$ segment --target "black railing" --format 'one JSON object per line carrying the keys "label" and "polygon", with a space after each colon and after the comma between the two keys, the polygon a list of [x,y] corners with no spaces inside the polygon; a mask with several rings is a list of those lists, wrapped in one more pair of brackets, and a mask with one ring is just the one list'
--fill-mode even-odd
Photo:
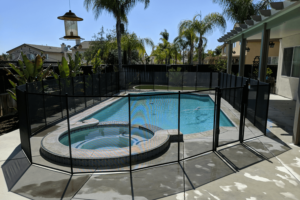
{"label": "black railing", "polygon": [[[216,151],[218,147],[237,141],[242,143],[246,140],[265,134],[268,111],[268,105],[270,89],[269,84],[259,82],[243,77],[214,72],[115,72],[117,73],[96,74],[65,79],[51,80],[31,83],[17,87],[17,94],[20,123],[21,144],[22,148],[32,163],[53,168],[71,173],[89,173],[93,171],[130,171],[180,161],[197,156],[210,151]],[[96,115],[99,122],[88,128],[98,128],[99,139],[107,135],[113,140],[101,141],[95,140],[97,144],[114,142],[117,131],[121,146],[118,155],[122,155],[118,160],[108,158],[111,152],[103,150],[91,152],[74,149],[74,144],[81,146],[85,143],[76,144],[76,130],[88,126],[82,122],[89,119],[91,114]],[[222,106],[231,106],[239,115],[239,124],[234,124],[237,129],[236,134],[230,138],[224,138],[220,128],[221,118],[225,119],[225,114],[221,111]],[[54,139],[49,140],[49,144],[43,145],[48,135],[63,130],[60,135],[55,141],[68,139],[61,148],[58,152],[51,152],[47,147]],[[250,123],[262,132],[249,135],[245,134],[245,123]],[[187,99],[194,99],[208,103],[191,109]],[[183,126],[188,127],[195,134],[190,137],[183,137],[186,130]],[[209,128],[204,130],[199,124],[202,119]],[[159,126],[163,120],[168,126],[163,128]],[[152,91],[162,91],[158,93],[148,93]],[[145,94],[139,94],[135,92],[149,92]],[[155,149],[153,144],[159,144]],[[224,105],[221,99],[226,101]],[[115,128],[110,130],[110,126]],[[205,131],[205,135],[200,134]],[[117,110],[118,114],[114,116]]]}

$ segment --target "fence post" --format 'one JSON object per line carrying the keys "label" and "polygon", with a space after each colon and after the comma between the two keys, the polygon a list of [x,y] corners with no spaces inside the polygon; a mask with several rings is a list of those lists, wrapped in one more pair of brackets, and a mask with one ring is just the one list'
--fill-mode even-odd
{"label": "fence post", "polygon": [[132,171],[132,159],[131,144],[131,108],[130,104],[131,106],[130,101],[131,101],[130,96],[130,92],[128,95],[128,103],[129,119],[129,155],[130,153],[129,159],[130,171]]}
{"label": "fence post", "polygon": [[47,126],[46,110],[45,105],[45,97],[44,86],[44,82],[42,79],[41,83],[42,81],[42,90],[43,96],[42,94],[43,102],[43,106],[44,114],[45,122],[45,126]]}
{"label": "fence post", "polygon": [[245,117],[247,112],[247,108],[248,92],[248,80],[247,80],[245,85],[243,87],[242,100],[241,107],[240,120],[239,135],[239,139],[240,143],[243,143],[244,139],[244,135],[245,121]]}
{"label": "fence post", "polygon": [[31,126],[30,119],[31,119],[30,117],[28,105],[28,83],[26,83],[26,91],[24,92],[25,96],[25,100],[26,114],[26,119],[24,119],[28,122],[26,123],[27,125],[28,141],[29,142],[30,152],[29,151],[30,155],[28,158],[31,164],[33,163],[32,159],[31,144],[30,138],[31,134]]}
{"label": "fence post", "polygon": [[216,100],[217,98],[215,113],[216,111],[215,128],[215,134],[213,140],[214,138],[214,142],[213,151],[217,151],[216,150],[219,145],[219,137],[220,131],[219,127],[220,121],[220,114],[221,110],[220,112],[221,106],[221,99],[222,93],[220,88],[218,88],[220,87],[216,88],[217,95]]}
{"label": "fence post", "polygon": [[68,95],[66,92],[66,97],[65,101],[66,99],[66,104],[67,118],[68,134],[69,146],[70,160],[71,170],[71,174],[73,174],[73,165],[72,156],[71,147],[71,143],[70,128],[69,113],[68,97]]}
{"label": "fence post", "polygon": [[178,139],[177,137],[178,141],[178,162],[180,162],[180,103],[181,95],[179,90],[178,95]]}

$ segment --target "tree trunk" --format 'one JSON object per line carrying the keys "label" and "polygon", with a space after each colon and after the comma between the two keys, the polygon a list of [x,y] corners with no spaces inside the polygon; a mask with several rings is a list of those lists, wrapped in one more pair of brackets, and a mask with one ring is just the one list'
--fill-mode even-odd
{"label": "tree trunk", "polygon": [[200,35],[200,37],[198,49],[198,64],[200,65],[201,64],[201,60],[203,59],[201,59],[202,53],[202,43],[203,45],[202,35]]}
{"label": "tree trunk", "polygon": [[122,70],[122,62],[121,47],[121,30],[120,26],[121,24],[121,20],[119,17],[117,20],[117,38],[118,54],[118,60],[119,72],[123,71]]}

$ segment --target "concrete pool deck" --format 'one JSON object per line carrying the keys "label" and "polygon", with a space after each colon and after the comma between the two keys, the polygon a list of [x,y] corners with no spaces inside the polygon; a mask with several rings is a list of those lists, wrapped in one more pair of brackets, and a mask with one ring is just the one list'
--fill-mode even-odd
{"label": "concrete pool deck", "polygon": [[[85,175],[71,175],[40,167],[31,165],[19,147],[20,142],[18,130],[0,137],[0,163],[1,167],[0,178],[0,199],[124,199],[132,199],[132,192],[135,199],[155,199],[159,198],[170,199],[245,199],[249,200],[262,199],[300,199],[300,147],[292,144],[292,130],[295,102],[291,100],[275,95],[271,95],[269,108],[268,137],[262,137],[251,140],[242,145],[235,143],[218,148],[217,154],[210,153],[175,164],[139,170],[131,173],[98,174],[92,172]],[[184,145],[180,143],[186,157],[197,151],[205,151],[206,145],[199,146],[200,143],[207,143],[211,136],[209,131],[195,138],[191,136],[184,138]],[[171,144],[170,149],[164,156],[152,161],[152,163],[163,162],[177,158],[177,147]],[[227,142],[236,136],[238,129],[234,128],[222,128],[220,137],[222,141]],[[222,110],[238,125],[238,113],[224,102],[222,100]],[[251,123],[247,122],[245,134],[249,136],[262,134],[252,127]],[[37,161],[40,155],[34,155]],[[228,166],[229,161],[234,168]]]}

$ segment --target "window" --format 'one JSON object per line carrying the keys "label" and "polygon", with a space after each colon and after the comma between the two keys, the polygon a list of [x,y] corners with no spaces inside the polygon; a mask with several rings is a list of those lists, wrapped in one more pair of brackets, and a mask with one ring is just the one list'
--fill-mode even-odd
{"label": "window", "polygon": [[48,59],[48,54],[45,54],[45,59]]}
{"label": "window", "polygon": [[225,55],[226,51],[226,47],[224,47],[223,52]]}
{"label": "window", "polygon": [[236,46],[236,42],[234,43],[233,44],[233,48],[237,47]]}
{"label": "window", "polygon": [[300,47],[293,47],[289,48],[285,48],[284,51],[282,69],[282,74],[283,76],[296,77],[298,78],[300,75]]}
{"label": "window", "polygon": [[34,54],[27,54],[27,58],[30,60],[34,60],[35,58]]}
{"label": "window", "polygon": [[278,65],[278,57],[268,57],[268,65]]}

